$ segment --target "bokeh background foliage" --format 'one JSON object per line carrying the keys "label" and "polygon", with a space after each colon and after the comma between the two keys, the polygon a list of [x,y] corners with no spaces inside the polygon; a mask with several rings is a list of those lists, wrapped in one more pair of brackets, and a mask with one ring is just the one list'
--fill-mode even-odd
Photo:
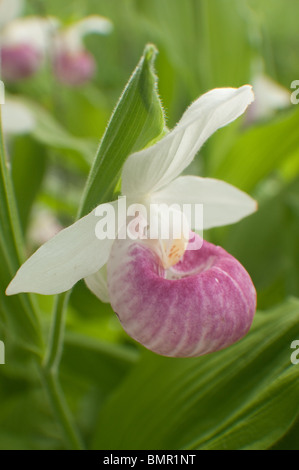
{"label": "bokeh background foliage", "polygon": [[[8,166],[1,138],[0,229],[1,270],[0,339],[6,343],[6,365],[0,365],[0,449],[65,449],[73,445],[67,434],[42,371],[53,305],[53,297],[23,295],[5,298],[4,290],[21,261],[43,241],[34,235],[33,225],[41,211],[62,227],[72,223],[80,209],[83,214],[98,203],[109,200],[118,183],[121,166],[130,151],[143,147],[161,135],[165,124],[156,88],[157,82],[168,126],[173,126],[189,103],[202,93],[216,86],[239,86],[250,82],[261,71],[289,90],[291,81],[299,78],[297,54],[299,43],[297,28],[299,6],[294,1],[287,9],[284,2],[259,0],[77,0],[27,1],[27,14],[57,15],[65,24],[95,12],[107,16],[115,24],[113,33],[103,37],[89,36],[85,45],[96,57],[98,70],[95,78],[83,87],[74,89],[57,84],[47,66],[34,78],[7,87],[7,92],[24,97],[38,123],[33,133],[7,139]],[[186,172],[223,179],[252,194],[259,201],[259,212],[235,225],[206,232],[207,239],[222,246],[239,259],[250,273],[258,291],[258,311],[251,331],[242,341],[228,349],[202,358],[188,359],[163,358],[144,350],[124,333],[110,307],[96,299],[80,281],[72,291],[66,314],[67,324],[59,377],[71,422],[87,448],[104,449],[299,449],[299,367],[290,362],[291,342],[299,338],[299,220],[299,105],[290,107],[253,122],[241,120],[217,132],[204,147]],[[107,122],[137,62],[138,66],[107,130]],[[155,43],[159,52],[156,58],[153,46],[144,50],[145,43]],[[106,133],[98,150],[98,141]]]}

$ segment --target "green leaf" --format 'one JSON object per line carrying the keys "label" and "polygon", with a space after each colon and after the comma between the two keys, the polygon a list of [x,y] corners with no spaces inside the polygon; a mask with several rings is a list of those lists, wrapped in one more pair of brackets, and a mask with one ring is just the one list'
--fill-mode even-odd
{"label": "green leaf", "polygon": [[298,450],[299,448],[299,417],[294,425],[284,437],[277,443],[275,445],[272,449],[273,450]]}
{"label": "green leaf", "polygon": [[214,177],[222,179],[230,183],[247,192],[251,191],[256,185],[259,182],[271,172],[275,170],[288,157],[298,150],[299,142],[298,125],[299,127],[299,111],[296,110],[290,113],[284,113],[275,120],[265,124],[261,124],[245,131],[239,138],[221,161],[218,168],[213,174]]}
{"label": "green leaf", "polygon": [[[33,361],[29,362],[16,356],[11,350],[10,360],[5,366],[0,378],[0,401],[2,405],[0,411],[0,450],[11,449],[17,450],[24,449],[30,449],[61,448],[63,440],[56,422],[53,419],[46,395],[40,384]],[[23,367],[23,374],[16,370],[14,366],[17,362],[19,368]]]}
{"label": "green leaf", "polygon": [[21,223],[24,234],[25,233],[31,209],[42,183],[46,168],[46,154],[45,149],[32,140],[31,138],[21,136],[14,139],[13,148],[12,175],[15,194]]}
{"label": "green leaf", "polygon": [[272,197],[261,204],[259,210],[254,214],[231,227],[225,241],[221,240],[225,249],[238,259],[248,270],[258,291],[258,302],[259,308],[269,307],[283,300],[286,296],[299,294],[299,248],[298,244],[299,234],[299,178],[297,177],[292,183],[282,188]]}
{"label": "green leaf", "polygon": [[145,50],[122,95],[115,109],[102,140],[87,181],[79,215],[84,215],[89,212],[98,204],[112,200],[114,191],[120,176],[121,169],[128,155],[143,148],[153,140],[158,138],[162,133],[165,127],[164,116],[157,90],[157,78],[154,72],[154,62],[157,52],[156,48],[152,45],[147,45]]}
{"label": "green leaf", "polygon": [[88,435],[88,440],[93,435],[94,429],[97,424],[97,417],[98,411],[110,395],[122,382],[137,361],[138,357],[138,353],[133,348],[115,345],[110,343],[88,338],[79,333],[68,332],[66,335],[62,360],[60,368],[60,374],[61,382],[67,396],[70,407],[76,417],[77,421],[84,433]]}
{"label": "green leaf", "polygon": [[61,368],[62,375],[70,375],[69,380],[77,381],[82,380],[90,382],[94,386],[96,383],[102,391],[108,392],[117,385],[132,366],[137,362],[138,352],[133,349],[94,339],[69,331],[66,335]]}
{"label": "green leaf", "polygon": [[299,391],[299,368],[290,362],[291,349],[290,344],[299,334],[299,300],[292,299],[271,311],[257,313],[251,332],[241,341],[227,349],[201,358],[185,359],[164,358],[147,352],[120,388],[107,403],[99,417],[97,430],[92,448],[102,449],[265,449],[270,447],[284,435],[292,425],[299,413],[298,395]]}
{"label": "green leaf", "polygon": [[177,71],[185,80],[188,92],[195,98],[199,93],[215,87],[232,86],[240,86],[247,82],[250,69],[250,62],[252,55],[252,46],[248,38],[248,31],[253,35],[254,26],[251,12],[245,3],[234,0],[217,0],[213,2],[206,0],[163,0],[163,3],[159,0],[140,0],[135,3],[142,22],[142,27],[147,29],[148,35],[163,44],[169,58]]}
{"label": "green leaf", "polygon": [[70,327],[73,332],[77,332],[88,337],[113,343],[127,342],[127,338],[128,338],[118,320],[109,303],[102,303],[87,287],[85,283],[82,281],[76,284],[73,289],[70,297],[69,304],[71,308],[69,315]]}
{"label": "green leaf", "polygon": [[19,218],[8,164],[5,153],[1,129],[0,130],[0,257],[1,261],[0,280],[0,332],[1,340],[12,340],[16,341],[21,345],[37,353],[41,350],[41,335],[39,325],[33,304],[29,295],[21,295],[17,297],[6,297],[5,290],[21,263],[23,258],[23,241],[20,222]]}
{"label": "green leaf", "polygon": [[72,135],[45,109],[33,102],[26,99],[26,104],[34,114],[36,125],[32,132],[32,136],[39,142],[49,148],[53,148],[63,152],[66,157],[73,163],[73,166],[86,173],[89,171],[92,160],[97,144],[92,140],[84,138],[80,138]]}

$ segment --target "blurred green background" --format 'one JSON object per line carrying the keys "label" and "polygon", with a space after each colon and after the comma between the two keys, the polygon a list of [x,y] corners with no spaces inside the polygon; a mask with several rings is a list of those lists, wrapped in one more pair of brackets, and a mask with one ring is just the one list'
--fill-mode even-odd
{"label": "blurred green background", "polygon": [[[290,362],[290,343],[299,338],[299,219],[299,107],[288,101],[282,109],[270,106],[264,114],[253,113],[223,129],[210,138],[186,172],[222,179],[251,194],[259,203],[259,212],[237,224],[205,232],[206,238],[224,247],[240,261],[250,273],[258,293],[258,314],[251,333],[241,342],[227,350],[198,359],[166,359],[144,350],[124,333],[110,306],[99,301],[89,292],[82,281],[74,287],[67,310],[67,328],[60,372],[61,384],[75,423],[88,448],[107,449],[287,448],[299,449],[298,401],[299,367]],[[160,95],[170,128],[174,126],[187,106],[201,94],[215,87],[252,85],[262,76],[266,76],[291,94],[290,83],[299,78],[298,62],[299,40],[298,27],[299,3],[274,0],[101,0],[76,0],[65,2],[59,0],[27,1],[25,14],[57,16],[65,25],[91,14],[100,14],[110,19],[115,27],[108,36],[89,35],[85,41],[86,48],[96,57],[97,69],[95,77],[83,86],[74,88],[57,83],[47,63],[34,78],[6,85],[6,92],[25,98],[37,115],[37,126],[31,134],[8,137],[7,145],[15,194],[28,256],[42,243],[47,234],[74,221],[86,179],[98,144],[117,101],[147,43],[154,43],[159,52],[155,65]],[[53,412],[36,363],[37,352],[23,340],[29,319],[23,317],[17,299],[10,300],[10,312],[3,293],[7,285],[5,275],[1,277],[0,338],[5,343],[6,365],[0,365],[0,448],[51,449],[70,448],[58,416]],[[53,297],[34,296],[43,342],[47,340],[53,302]],[[256,90],[256,100],[262,99]]]}

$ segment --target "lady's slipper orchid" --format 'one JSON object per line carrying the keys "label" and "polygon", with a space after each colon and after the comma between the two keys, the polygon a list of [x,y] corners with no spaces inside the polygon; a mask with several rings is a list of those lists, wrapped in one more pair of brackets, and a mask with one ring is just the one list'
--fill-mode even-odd
{"label": "lady's slipper orchid", "polygon": [[136,242],[117,240],[113,245],[107,266],[108,282],[111,304],[128,334],[149,349],[159,354],[174,357],[187,357],[203,355],[227,347],[244,336],[250,328],[256,308],[256,296],[255,289],[249,275],[240,263],[220,247],[204,241],[200,250],[187,250],[179,263],[167,270],[164,269],[156,252],[140,241]]}
{"label": "lady's slipper orchid", "polygon": [[71,86],[78,86],[84,84],[92,78],[95,72],[96,68],[95,60],[92,54],[85,49],[83,42],[84,37],[88,34],[96,33],[99,34],[107,34],[111,32],[112,28],[112,23],[107,19],[98,15],[94,15],[85,18],[62,30],[56,35],[52,52],[53,69],[56,77],[61,83]]}
{"label": "lady's slipper orchid", "polygon": [[22,18],[18,18],[22,10],[23,3],[18,0],[0,0],[0,48],[2,67],[1,66],[2,77],[4,80],[13,82],[30,77],[39,70],[43,62],[53,30],[57,27],[57,20],[52,18],[40,18],[35,16]]}
{"label": "lady's slipper orchid", "polygon": [[12,82],[31,77],[39,69],[41,62],[41,55],[39,51],[35,48],[28,44],[15,44],[17,45],[2,46],[1,51],[2,77],[5,81]]}
{"label": "lady's slipper orchid", "polygon": [[[170,257],[179,250],[181,260],[174,266],[171,262],[164,268],[153,240],[135,242],[124,240],[98,239],[95,235],[97,217],[103,204],[90,213],[59,233],[33,254],[21,267],[5,292],[10,295],[22,292],[34,292],[44,294],[53,294],[68,290],[80,279],[84,278],[89,288],[100,298],[106,302],[109,298],[128,332],[144,345],[162,354],[184,356],[199,355],[222,348],[241,338],[249,330],[255,309],[255,291],[249,276],[241,265],[232,257],[220,248],[204,242],[201,250],[184,252],[185,244],[179,241],[169,248],[166,242],[166,256]],[[214,89],[200,97],[188,108],[175,128],[154,145],[129,156],[122,170],[122,192],[130,203],[139,203],[147,206],[152,203],[185,204],[202,203],[204,209],[203,224],[205,228],[233,223],[255,211],[256,203],[251,197],[227,183],[213,179],[179,175],[189,165],[204,142],[218,129],[237,119],[254,99],[251,86],[246,85],[237,89],[230,88]],[[105,282],[104,266],[107,262],[108,286]],[[111,205],[116,208],[116,200]]]}

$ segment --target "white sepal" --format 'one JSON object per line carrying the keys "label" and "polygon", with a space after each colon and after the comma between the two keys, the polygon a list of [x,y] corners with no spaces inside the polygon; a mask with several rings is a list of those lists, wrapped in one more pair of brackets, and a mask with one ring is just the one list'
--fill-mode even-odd
{"label": "white sepal", "polygon": [[194,176],[182,176],[177,178],[164,188],[151,196],[151,202],[158,204],[161,203],[171,204],[178,203],[182,209],[183,204],[203,204],[203,229],[235,223],[257,210],[257,202],[244,192],[229,184],[220,180],[209,178],[205,178]]}
{"label": "white sepal", "polygon": [[33,292],[43,294],[54,294],[63,292],[69,289],[78,281],[98,271],[108,260],[113,240],[107,239],[99,240],[96,236],[96,225],[99,219],[96,215],[96,209],[69,227],[63,230],[42,246],[21,266],[16,275],[7,288],[6,294],[10,295],[22,292]]}
{"label": "white sepal", "polygon": [[243,113],[254,98],[251,86],[246,85],[236,89],[232,88],[214,89],[203,95],[188,108],[175,128],[168,134],[154,145],[139,152],[130,155],[124,165],[122,175],[122,194],[129,196],[153,193],[172,181],[190,164],[198,151],[206,140],[218,129],[228,124],[237,118]]}

